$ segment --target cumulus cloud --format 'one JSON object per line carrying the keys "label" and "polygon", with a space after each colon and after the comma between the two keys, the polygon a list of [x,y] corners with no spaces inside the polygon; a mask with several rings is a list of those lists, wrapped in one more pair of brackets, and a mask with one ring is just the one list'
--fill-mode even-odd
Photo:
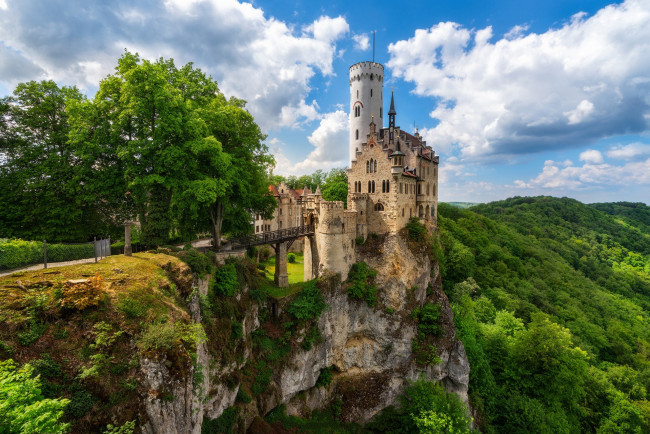
{"label": "cumulus cloud", "polygon": [[650,117],[650,3],[646,0],[628,0],[623,3],[607,6],[589,18],[584,14],[575,15],[568,23],[544,33],[523,35],[524,28],[515,28],[500,40],[492,41],[492,29],[468,30],[453,22],[440,23],[428,29],[417,29],[413,37],[389,45],[390,60],[388,64],[394,75],[415,83],[415,94],[434,97],[439,102],[429,115],[440,122],[427,133],[428,143],[436,147],[458,147],[461,157],[477,160],[570,147],[584,146],[603,137],[648,131]]}
{"label": "cumulus cloud", "polygon": [[309,154],[305,160],[295,165],[295,171],[302,173],[311,172],[318,169],[329,169],[335,167],[342,167],[347,166],[348,145],[349,139],[348,135],[349,123],[348,114],[340,109],[334,112],[325,114],[321,120],[319,125],[307,139],[316,148]]}
{"label": "cumulus cloud", "polygon": [[353,35],[352,38],[354,40],[355,44],[355,49],[362,51],[367,51],[370,47],[369,38],[368,34],[363,34]]}
{"label": "cumulus cloud", "polygon": [[516,188],[540,191],[540,189],[552,194],[569,190],[579,190],[618,187],[629,188],[630,185],[650,185],[650,157],[644,161],[632,162],[621,165],[614,165],[602,162],[602,155],[600,163],[586,160],[584,166],[565,166],[549,159],[545,162],[542,172],[528,181],[516,180],[515,184]]}
{"label": "cumulus cloud", "polygon": [[347,167],[347,158],[340,158],[348,155],[348,135],[349,121],[348,114],[341,110],[322,115],[318,126],[307,139],[314,148],[303,161],[293,164],[285,154],[283,144],[276,139],[269,141],[271,148],[276,160],[275,173],[283,175],[298,175],[311,173],[319,169],[328,170],[335,167]]}
{"label": "cumulus cloud", "polygon": [[644,159],[650,157],[650,144],[642,143],[638,142],[625,145],[618,145],[607,151],[607,156],[611,158],[626,160],[631,160]]}
{"label": "cumulus cloud", "polygon": [[[307,101],[311,79],[315,74],[332,75],[337,41],[349,32],[349,25],[343,17],[322,17],[300,29],[296,29],[279,20],[265,17],[264,12],[249,3],[240,3],[235,0],[144,0],[137,3],[121,0],[108,3],[100,0],[1,0],[7,8],[0,16],[0,65],[12,65],[13,75],[0,74],[0,81],[11,88],[16,80],[22,81],[47,77],[66,84],[76,84],[85,89],[96,87],[98,79],[112,72],[118,58],[126,47],[146,58],[173,57],[178,65],[192,61],[216,79],[224,93],[248,100],[248,107],[265,130],[275,127],[290,126],[316,119],[318,106]],[[21,59],[21,67],[14,59]]]}
{"label": "cumulus cloud", "polygon": [[604,161],[603,157],[600,151],[596,150],[589,150],[582,152],[579,156],[579,160],[584,162],[588,164],[602,164]]}

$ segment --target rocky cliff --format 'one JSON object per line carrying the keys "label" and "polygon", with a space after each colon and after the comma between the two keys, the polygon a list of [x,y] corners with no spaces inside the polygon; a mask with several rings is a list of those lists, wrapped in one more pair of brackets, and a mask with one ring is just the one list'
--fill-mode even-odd
{"label": "rocky cliff", "polygon": [[[384,237],[373,237],[357,248],[359,257],[377,272],[372,281],[377,289],[374,303],[348,295],[349,282],[341,282],[340,276],[325,272],[318,280],[316,293],[325,307],[312,317],[296,315],[295,305],[306,291],[276,295],[260,286],[260,277],[253,265],[239,262],[222,267],[222,285],[228,282],[226,270],[230,270],[237,287],[233,293],[218,292],[219,284],[196,277],[191,284],[188,267],[175,258],[165,259],[165,255],[107,259],[96,271],[91,264],[82,269],[82,276],[104,274],[102,300],[84,310],[62,309],[56,298],[56,281],[41,289],[52,293],[47,328],[31,349],[21,349],[19,361],[32,363],[46,351],[71,379],[90,366],[84,348],[94,348],[111,363],[97,367],[98,376],[83,379],[80,383],[94,399],[75,426],[87,432],[100,431],[102,425],[136,419],[141,433],[189,433],[216,432],[226,426],[240,432],[270,429],[260,418],[283,404],[286,414],[307,417],[315,410],[337,406],[337,419],[365,423],[384,408],[395,403],[408,381],[422,376],[439,381],[467,403],[469,367],[463,346],[455,336],[452,312],[442,288],[437,263],[431,262],[422,245],[408,241],[402,234]],[[427,357],[420,359],[416,350],[424,345],[425,339],[418,327],[418,309],[427,304],[437,306],[439,331],[426,338]],[[116,332],[110,345],[100,347],[101,330],[86,321],[90,318]],[[55,337],[63,329],[77,334],[74,344]],[[28,280],[38,281],[42,276],[24,275],[17,284],[24,288]],[[26,318],[16,319],[14,330],[29,326]],[[65,354],[77,346],[77,361]],[[3,348],[23,348],[17,343],[3,344]],[[147,283],[144,273],[156,277],[154,283]],[[127,278],[145,265],[151,268]],[[66,278],[75,276],[74,270],[62,273]],[[201,334],[191,325],[202,324]],[[120,391],[124,384],[129,384],[128,393]],[[170,327],[174,335],[167,336],[165,330]],[[16,277],[1,282],[8,286]],[[164,348],[159,340],[170,341]],[[103,401],[117,402],[112,407]]]}

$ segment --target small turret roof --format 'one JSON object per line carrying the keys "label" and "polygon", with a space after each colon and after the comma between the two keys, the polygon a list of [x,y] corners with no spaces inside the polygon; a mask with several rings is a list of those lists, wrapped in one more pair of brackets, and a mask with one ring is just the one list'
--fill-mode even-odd
{"label": "small turret roof", "polygon": [[391,93],[391,101],[390,108],[388,114],[389,115],[396,115],[396,112],[394,104],[394,96],[392,91]]}

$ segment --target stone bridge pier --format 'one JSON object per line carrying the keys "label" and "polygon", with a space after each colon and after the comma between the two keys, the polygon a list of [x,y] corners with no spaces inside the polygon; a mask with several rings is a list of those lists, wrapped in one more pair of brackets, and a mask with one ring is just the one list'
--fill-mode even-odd
{"label": "stone bridge pier", "polygon": [[279,287],[288,287],[289,285],[287,267],[287,258],[288,242],[278,242],[280,243],[272,244],[272,246],[275,251],[275,266],[274,283]]}

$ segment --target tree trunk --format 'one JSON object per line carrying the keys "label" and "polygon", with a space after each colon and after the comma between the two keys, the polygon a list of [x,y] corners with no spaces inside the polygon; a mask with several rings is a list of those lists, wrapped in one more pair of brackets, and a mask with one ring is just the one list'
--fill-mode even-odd
{"label": "tree trunk", "polygon": [[212,236],[212,240],[213,248],[217,249],[221,247],[221,231],[223,220],[223,209],[224,207],[222,201],[218,201],[210,207],[211,230]]}

